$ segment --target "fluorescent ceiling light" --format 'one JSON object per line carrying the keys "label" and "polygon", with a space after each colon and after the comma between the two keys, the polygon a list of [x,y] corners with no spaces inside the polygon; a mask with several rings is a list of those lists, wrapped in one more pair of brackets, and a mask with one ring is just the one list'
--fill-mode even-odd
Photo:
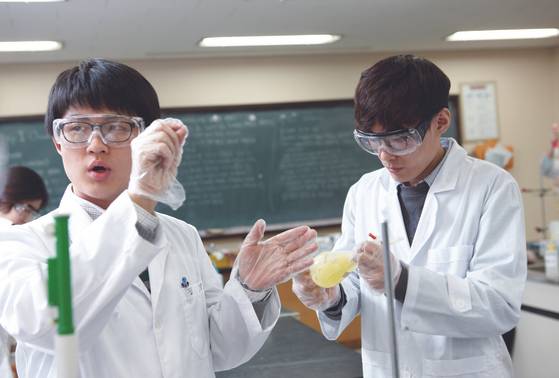
{"label": "fluorescent ceiling light", "polygon": [[520,29],[498,30],[463,31],[456,32],[446,37],[446,41],[468,41],[491,40],[523,39],[532,39],[547,38],[559,36],[559,29],[555,28],[544,28],[542,29]]}
{"label": "fluorescent ceiling light", "polygon": [[51,51],[58,50],[62,48],[62,43],[57,41],[13,41],[9,42],[0,42],[0,52],[30,52],[47,51]]}
{"label": "fluorescent ceiling light", "polygon": [[315,45],[332,43],[340,39],[340,35],[322,34],[318,34],[314,35],[287,35],[265,36],[243,36],[221,37],[207,37],[202,39],[198,44],[202,47],[227,47],[250,46],[274,46],[297,45]]}

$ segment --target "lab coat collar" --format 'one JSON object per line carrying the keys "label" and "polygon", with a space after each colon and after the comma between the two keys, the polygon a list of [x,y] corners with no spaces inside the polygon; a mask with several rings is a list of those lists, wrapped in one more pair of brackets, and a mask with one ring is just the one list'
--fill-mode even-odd
{"label": "lab coat collar", "polygon": [[460,167],[467,155],[466,151],[453,139],[449,138],[451,141],[449,148],[448,154],[440,171],[437,175],[430,189],[430,192],[435,193],[439,193],[447,191],[454,190],[456,187],[461,170]]}
{"label": "lab coat collar", "polygon": [[[449,150],[441,168],[430,188],[429,193],[436,193],[451,190],[453,190],[456,186],[460,173],[458,168],[464,158],[467,154],[465,150],[452,138],[448,138],[449,142]],[[387,180],[384,185],[387,191],[397,193],[397,187],[400,183],[393,179],[386,169],[385,169]]]}
{"label": "lab coat collar", "polygon": [[84,210],[80,203],[79,199],[73,192],[71,183],[67,187],[61,200],[59,208],[55,210],[53,215],[60,214],[66,214],[70,215],[69,224],[69,234],[70,238],[81,230],[92,222],[92,220],[88,213]]}
{"label": "lab coat collar", "polygon": [[400,205],[397,192],[397,187],[400,183],[394,180],[389,173],[385,170],[384,179],[384,186],[387,192],[388,199],[385,203],[384,213],[388,215],[390,222],[389,226],[391,243],[392,241],[401,240],[397,243],[393,244],[391,248],[397,251],[397,256],[409,263],[419,252],[430,238],[435,229],[436,217],[438,209],[438,203],[437,194],[455,189],[457,184],[460,172],[460,167],[466,155],[466,151],[452,138],[449,148],[448,155],[428,192],[423,209],[411,247],[407,239]]}

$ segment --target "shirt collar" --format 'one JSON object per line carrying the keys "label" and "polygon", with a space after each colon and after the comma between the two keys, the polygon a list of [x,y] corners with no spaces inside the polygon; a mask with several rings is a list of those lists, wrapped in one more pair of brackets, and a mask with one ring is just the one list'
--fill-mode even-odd
{"label": "shirt collar", "polygon": [[83,210],[89,215],[92,220],[96,220],[99,216],[103,214],[105,210],[98,206],[76,195],[72,189],[71,194]]}

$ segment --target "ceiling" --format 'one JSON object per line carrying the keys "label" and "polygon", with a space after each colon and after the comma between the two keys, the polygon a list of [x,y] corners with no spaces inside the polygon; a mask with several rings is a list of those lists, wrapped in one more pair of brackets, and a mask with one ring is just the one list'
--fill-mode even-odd
{"label": "ceiling", "polygon": [[[21,40],[58,40],[63,42],[64,49],[56,52],[26,53],[0,53],[0,63],[72,61],[94,56],[118,60],[172,58],[335,53],[390,52],[555,46],[559,46],[559,38],[540,40],[473,42],[445,42],[444,37],[458,30],[559,27],[559,0],[127,0],[70,0],[60,3],[0,3],[0,41]],[[330,45],[297,47],[235,48],[201,48],[196,44],[204,36],[318,34],[324,33],[342,34],[342,39]]]}

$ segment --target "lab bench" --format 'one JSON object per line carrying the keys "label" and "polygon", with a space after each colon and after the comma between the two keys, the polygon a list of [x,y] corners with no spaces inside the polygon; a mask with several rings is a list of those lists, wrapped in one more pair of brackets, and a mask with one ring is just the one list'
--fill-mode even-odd
{"label": "lab bench", "polygon": [[521,317],[517,327],[513,358],[515,376],[520,378],[527,377],[549,378],[559,376],[559,360],[557,356],[559,349],[559,283],[547,280],[541,266],[534,269],[529,269],[522,305]]}
{"label": "lab bench", "polygon": [[311,378],[315,377],[326,378],[353,378],[362,377],[361,355],[357,352],[333,341],[329,341],[325,337],[301,323],[294,317],[290,316],[280,317],[268,339],[259,352],[247,363],[229,371],[215,373],[217,378],[259,378],[263,377],[270,378]]}

